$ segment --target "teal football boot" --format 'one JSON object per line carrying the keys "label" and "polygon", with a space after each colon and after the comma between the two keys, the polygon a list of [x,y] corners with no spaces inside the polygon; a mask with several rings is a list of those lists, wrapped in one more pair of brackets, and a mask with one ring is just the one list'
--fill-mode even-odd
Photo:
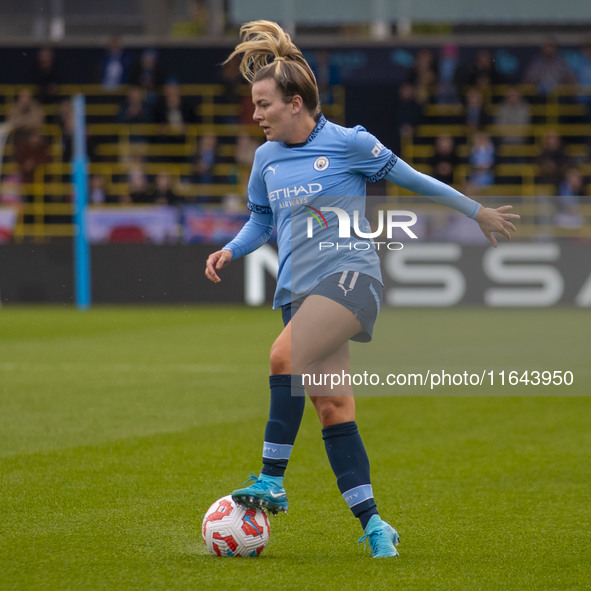
{"label": "teal football boot", "polygon": [[257,508],[266,509],[275,516],[280,511],[287,513],[288,507],[287,495],[285,489],[266,479],[264,473],[257,477],[251,474],[250,479],[244,483],[253,482],[250,486],[234,490],[231,494],[232,498],[238,504],[250,508]]}
{"label": "teal football boot", "polygon": [[381,519],[376,513],[370,519],[365,528],[365,534],[357,541],[361,542],[369,540],[373,558],[393,557],[397,557],[399,554],[396,548],[399,542],[399,536],[395,529],[386,522]]}

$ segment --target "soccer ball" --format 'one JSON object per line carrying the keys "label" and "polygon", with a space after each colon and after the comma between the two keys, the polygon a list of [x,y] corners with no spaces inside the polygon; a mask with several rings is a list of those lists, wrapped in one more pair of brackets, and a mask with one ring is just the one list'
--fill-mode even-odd
{"label": "soccer ball", "polygon": [[212,554],[225,557],[233,556],[250,557],[256,557],[262,552],[269,540],[270,530],[267,514],[262,509],[249,509],[235,503],[230,495],[218,499],[212,504],[204,516],[202,527],[202,534],[205,545]]}

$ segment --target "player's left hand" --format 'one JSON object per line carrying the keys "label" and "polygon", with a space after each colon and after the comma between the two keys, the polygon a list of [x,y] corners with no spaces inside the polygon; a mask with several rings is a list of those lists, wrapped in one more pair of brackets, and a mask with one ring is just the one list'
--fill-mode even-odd
{"label": "player's left hand", "polygon": [[515,219],[520,219],[519,214],[507,213],[508,210],[512,209],[512,206],[506,205],[495,209],[489,208],[481,207],[475,218],[475,220],[479,225],[483,233],[495,248],[498,244],[493,232],[503,234],[508,240],[512,240],[510,231],[515,232],[516,228],[510,220]]}

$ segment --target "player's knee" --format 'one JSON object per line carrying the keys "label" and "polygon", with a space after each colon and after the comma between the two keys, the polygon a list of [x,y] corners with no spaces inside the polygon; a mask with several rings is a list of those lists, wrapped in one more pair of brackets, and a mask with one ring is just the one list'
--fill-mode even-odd
{"label": "player's knee", "polygon": [[288,342],[287,344],[284,339],[277,339],[272,345],[270,353],[270,371],[271,375],[291,374],[291,349]]}
{"label": "player's knee", "polygon": [[314,403],[318,417],[323,427],[344,422],[350,421],[355,419],[354,412],[354,406],[351,404],[352,400],[349,396],[335,397],[320,396],[315,399]]}
{"label": "player's knee", "polygon": [[318,401],[315,405],[316,411],[321,424],[323,427],[338,422],[336,419],[338,413],[339,407],[334,401],[327,399],[323,397],[319,397]]}

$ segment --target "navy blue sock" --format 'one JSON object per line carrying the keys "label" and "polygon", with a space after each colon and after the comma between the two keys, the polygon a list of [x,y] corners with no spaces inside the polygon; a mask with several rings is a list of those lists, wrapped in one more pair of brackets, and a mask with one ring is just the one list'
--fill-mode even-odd
{"label": "navy blue sock", "polygon": [[305,406],[305,392],[300,375],[283,374],[270,376],[269,380],[271,391],[271,397],[269,417],[265,431],[265,439],[263,449],[263,467],[261,473],[271,476],[283,477],[299,429]]}
{"label": "navy blue sock", "polygon": [[374,499],[370,479],[370,469],[369,460],[355,422],[352,421],[329,426],[322,429],[323,439],[330,464],[337,479],[337,484],[342,495],[355,517],[359,518],[364,529],[371,516],[378,513]]}

